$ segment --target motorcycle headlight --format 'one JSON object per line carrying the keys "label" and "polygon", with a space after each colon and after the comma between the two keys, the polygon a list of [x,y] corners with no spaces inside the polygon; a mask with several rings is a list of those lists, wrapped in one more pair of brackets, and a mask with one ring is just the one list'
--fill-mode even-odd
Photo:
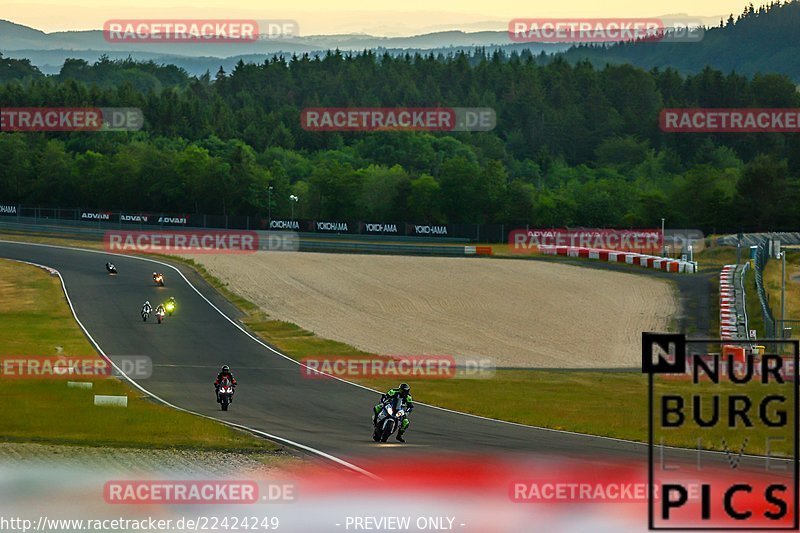
{"label": "motorcycle headlight", "polygon": [[401,409],[397,411],[396,415],[397,417],[401,417],[404,416],[404,410]]}
{"label": "motorcycle headlight", "polygon": [[392,415],[393,411],[392,407],[388,405],[386,407],[387,414]]}

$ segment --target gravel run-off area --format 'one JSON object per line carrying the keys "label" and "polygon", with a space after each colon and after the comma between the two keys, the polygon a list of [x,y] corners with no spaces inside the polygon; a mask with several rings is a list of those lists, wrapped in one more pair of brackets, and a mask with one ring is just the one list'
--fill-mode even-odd
{"label": "gravel run-off area", "polygon": [[249,255],[199,255],[192,257],[235,292],[258,305],[274,319],[292,322],[325,338],[344,342],[365,351],[386,355],[412,355],[427,354],[493,358],[498,367],[596,368],[635,367],[641,364],[641,331],[664,331],[679,311],[676,285],[661,277],[542,261],[306,253],[302,252],[260,252]]}

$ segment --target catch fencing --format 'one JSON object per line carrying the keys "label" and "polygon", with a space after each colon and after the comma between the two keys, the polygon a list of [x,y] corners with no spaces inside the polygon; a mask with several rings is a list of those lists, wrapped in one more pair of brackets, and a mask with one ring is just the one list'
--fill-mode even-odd
{"label": "catch fencing", "polygon": [[[741,234],[741,239],[740,244],[744,247],[754,246],[759,245],[762,241],[767,240],[780,241],[782,245],[800,245],[800,232],[775,232],[763,233],[745,233]],[[739,240],[737,235],[726,235],[716,238],[716,244],[722,246],[736,246]]]}

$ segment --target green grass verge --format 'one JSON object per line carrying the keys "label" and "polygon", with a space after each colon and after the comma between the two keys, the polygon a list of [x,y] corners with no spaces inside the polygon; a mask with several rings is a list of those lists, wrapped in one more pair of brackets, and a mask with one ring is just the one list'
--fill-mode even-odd
{"label": "green grass verge", "polygon": [[755,270],[749,267],[744,277],[745,297],[745,306],[748,322],[748,329],[756,329],[756,338],[765,338],[772,337],[772,332],[767,332],[759,301],[755,278]]}
{"label": "green grass verge", "polygon": [[[718,274],[722,267],[729,264],[736,264],[737,255],[735,247],[721,246],[705,247],[702,251],[695,254],[694,258],[698,263],[698,270],[700,273],[707,272],[715,272]],[[748,256],[749,250],[742,249],[740,262],[744,262],[748,260]]]}
{"label": "green grass verge", "polygon": [[[6,408],[6,416],[0,417],[0,440],[146,448],[181,448],[267,452],[279,449],[276,444],[197,416],[186,414],[150,401],[125,383],[112,378],[92,378],[93,390],[67,388],[65,379],[9,379],[0,375],[0,404]],[[70,357],[99,357],[74,320],[65,299],[58,279],[38,268],[6,260],[0,260],[0,300],[7,303],[0,310],[0,356],[56,355],[60,352]],[[93,394],[128,395],[128,408],[93,406]]]}

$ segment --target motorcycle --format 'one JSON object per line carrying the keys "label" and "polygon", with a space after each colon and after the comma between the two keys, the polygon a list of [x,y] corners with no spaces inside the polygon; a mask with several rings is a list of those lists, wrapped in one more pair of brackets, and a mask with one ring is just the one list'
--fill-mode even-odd
{"label": "motorcycle", "polygon": [[230,403],[232,403],[232,399],[234,394],[234,390],[233,386],[231,382],[228,378],[224,378],[220,383],[217,391],[218,401],[221,405],[222,411],[227,411]]}
{"label": "motorcycle", "polygon": [[165,305],[166,312],[170,317],[174,313],[176,306],[175,302],[173,301],[168,301]]}
{"label": "motorcycle", "polygon": [[116,267],[112,263],[108,262],[110,263],[106,263],[106,267],[107,271],[110,275],[116,275],[117,273]]}
{"label": "motorcycle", "polygon": [[375,423],[373,438],[374,442],[386,442],[391,435],[400,428],[404,416],[407,413],[403,407],[403,399],[399,396],[396,397],[384,403]]}
{"label": "motorcycle", "polygon": [[143,309],[141,313],[142,319],[143,317],[143,322],[146,322],[149,316],[150,312],[150,310],[148,309]]}
{"label": "motorcycle", "polygon": [[156,285],[163,287],[164,285],[164,278],[163,274],[158,274],[154,276],[153,275],[153,280]]}
{"label": "motorcycle", "polygon": [[162,309],[158,309],[156,312],[157,322],[159,324],[161,324],[165,316],[165,311],[164,313],[163,307]]}

